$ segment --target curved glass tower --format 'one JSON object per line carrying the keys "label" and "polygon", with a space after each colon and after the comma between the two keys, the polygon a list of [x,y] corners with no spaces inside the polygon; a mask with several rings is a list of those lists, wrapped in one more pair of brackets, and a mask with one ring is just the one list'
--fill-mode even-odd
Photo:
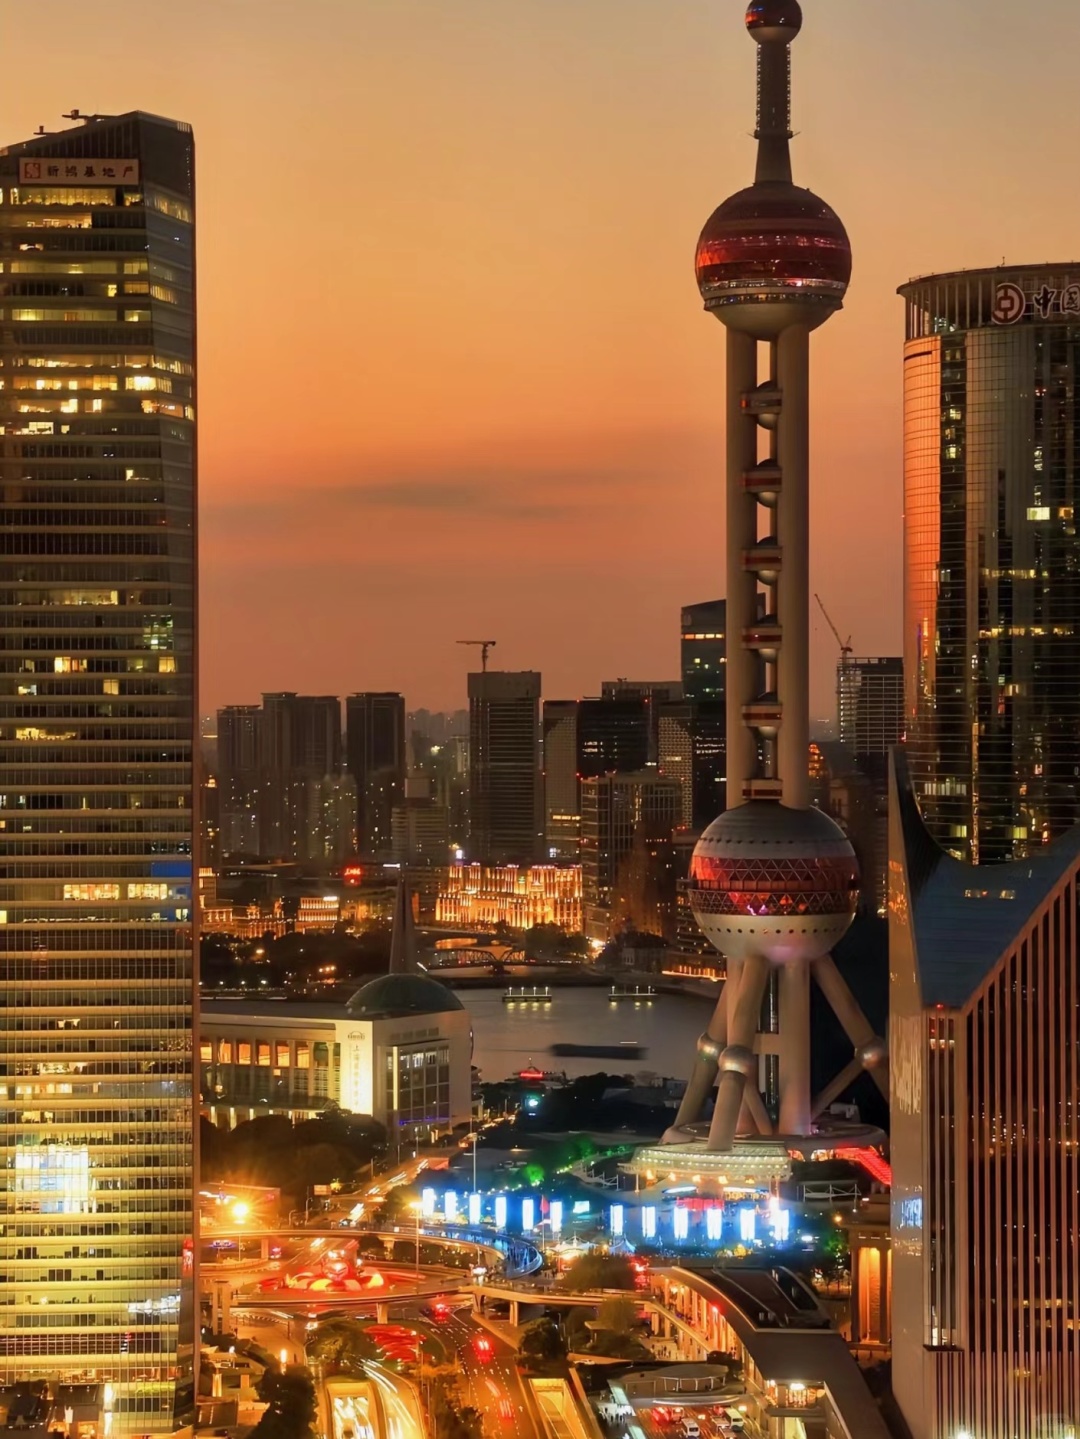
{"label": "curved glass tower", "polygon": [[957,856],[981,864],[1027,857],[1080,820],[1080,547],[1076,515],[1080,449],[1080,263],[926,276],[900,288],[906,303],[905,390],[905,677],[909,765],[921,813],[933,838]]}

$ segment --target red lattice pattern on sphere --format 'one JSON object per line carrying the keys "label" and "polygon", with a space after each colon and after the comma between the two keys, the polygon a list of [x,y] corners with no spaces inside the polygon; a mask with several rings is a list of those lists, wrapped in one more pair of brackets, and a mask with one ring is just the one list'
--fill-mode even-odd
{"label": "red lattice pattern on sphere", "polygon": [[691,867],[691,908],[702,913],[753,916],[805,916],[854,913],[858,902],[858,869],[851,857],[789,858],[745,858],[729,859],[694,855]]}

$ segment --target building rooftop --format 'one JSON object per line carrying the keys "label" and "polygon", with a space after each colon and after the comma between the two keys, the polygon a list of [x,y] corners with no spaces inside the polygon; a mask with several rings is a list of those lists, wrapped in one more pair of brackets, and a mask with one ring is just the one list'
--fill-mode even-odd
{"label": "building rooftop", "polygon": [[391,1018],[461,1011],[464,1007],[458,996],[437,980],[424,975],[404,973],[392,973],[374,980],[365,985],[346,1003],[345,1010],[349,1017],[362,1019]]}
{"label": "building rooftop", "polygon": [[894,793],[890,800],[901,834],[910,901],[910,923],[923,1005],[959,1009],[966,1004],[1068,869],[1080,862],[1080,825],[1074,827],[1032,858],[977,866],[962,861],[942,849],[927,829],[920,814],[909,776],[907,759],[902,748],[894,751]]}

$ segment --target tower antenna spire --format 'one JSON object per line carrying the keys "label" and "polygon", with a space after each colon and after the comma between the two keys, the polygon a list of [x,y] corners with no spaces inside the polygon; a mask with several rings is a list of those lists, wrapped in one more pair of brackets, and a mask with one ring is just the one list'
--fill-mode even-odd
{"label": "tower antenna spire", "polygon": [[746,15],[747,28],[758,43],[757,68],[757,116],[755,134],[758,144],[755,182],[791,182],[792,175],[789,143],[792,137],[791,122],[791,78],[790,45],[801,29],[802,15],[798,0],[752,0]]}

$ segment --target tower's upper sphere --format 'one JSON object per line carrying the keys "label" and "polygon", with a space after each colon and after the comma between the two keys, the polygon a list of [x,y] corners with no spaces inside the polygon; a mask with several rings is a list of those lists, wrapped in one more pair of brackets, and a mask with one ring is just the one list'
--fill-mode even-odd
{"label": "tower's upper sphere", "polygon": [[798,0],[751,0],[746,13],[746,25],[752,36],[760,43],[789,42],[797,36],[802,26],[802,13]]}
{"label": "tower's upper sphere", "polygon": [[794,810],[774,801],[755,800],[724,813],[706,829],[695,849],[690,872],[689,900],[697,922],[711,943],[728,958],[764,957],[775,964],[817,959],[830,952],[849,927],[857,905],[859,886],[858,868],[850,842],[834,821],[818,809]]}
{"label": "tower's upper sphere", "polygon": [[850,278],[852,262],[850,243],[843,224],[830,206],[811,192],[786,181],[764,181],[738,192],[721,204],[706,223],[698,242],[695,261],[697,281],[705,306],[727,325],[762,339],[773,338],[790,325],[803,322],[814,329],[842,305]]}

